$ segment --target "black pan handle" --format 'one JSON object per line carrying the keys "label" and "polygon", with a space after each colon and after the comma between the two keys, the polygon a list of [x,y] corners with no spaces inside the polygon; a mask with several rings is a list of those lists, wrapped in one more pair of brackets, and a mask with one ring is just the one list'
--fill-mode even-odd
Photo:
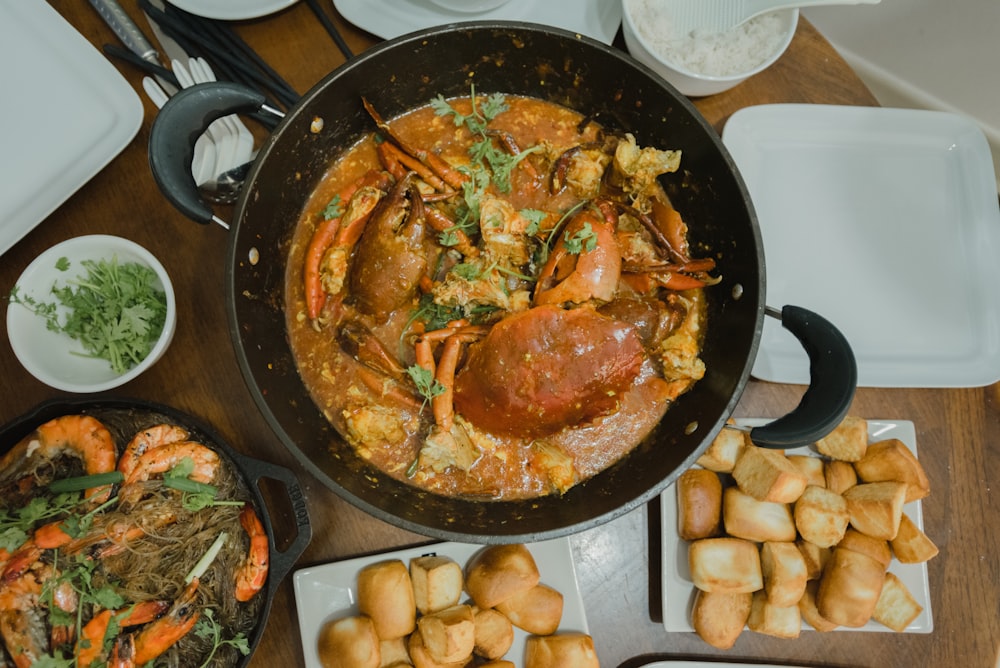
{"label": "black pan handle", "polygon": [[166,198],[187,217],[202,224],[216,222],[228,227],[226,223],[217,218],[210,206],[203,201],[190,168],[193,159],[195,142],[214,120],[233,113],[251,113],[270,109],[263,95],[247,87],[229,82],[216,82],[196,85],[182,90],[168,100],[159,111],[152,125],[148,150],[150,167],[157,185]]}
{"label": "black pan handle", "polygon": [[766,309],[767,314],[780,319],[784,328],[788,330],[800,341],[810,360],[810,383],[799,404],[792,412],[770,423],[751,429],[751,439],[756,446],[780,449],[789,449],[812,444],[830,433],[845,417],[853,400],[857,385],[857,369],[855,357],[848,341],[832,323],[812,311],[796,306],[785,305],[780,312]]}
{"label": "black pan handle", "polygon": [[292,471],[284,467],[259,460],[234,452],[233,456],[246,476],[249,483],[259,487],[260,480],[266,478],[276,480],[282,484],[292,508],[296,524],[296,534],[284,551],[279,551],[275,542],[275,533],[271,525],[269,509],[263,509],[268,512],[267,518],[261,518],[266,522],[271,543],[270,548],[271,555],[268,578],[269,583],[278,583],[287,575],[312,539],[312,528],[305,497],[297,478]]}

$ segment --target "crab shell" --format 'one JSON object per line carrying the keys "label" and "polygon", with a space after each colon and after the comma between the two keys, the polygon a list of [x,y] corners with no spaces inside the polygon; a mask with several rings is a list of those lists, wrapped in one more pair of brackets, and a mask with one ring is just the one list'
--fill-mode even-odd
{"label": "crab shell", "polygon": [[543,305],[513,315],[496,324],[486,337],[470,347],[468,360],[455,379],[454,402],[456,411],[487,432],[518,437],[541,437],[615,411],[623,392],[630,388],[640,372],[644,359],[643,345],[633,325],[603,315],[589,308],[565,309],[552,305]]}

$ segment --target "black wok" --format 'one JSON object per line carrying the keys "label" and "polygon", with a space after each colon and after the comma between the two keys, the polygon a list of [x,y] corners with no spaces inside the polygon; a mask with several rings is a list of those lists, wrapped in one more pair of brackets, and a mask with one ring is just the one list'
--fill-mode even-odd
{"label": "black wok", "polygon": [[[261,148],[236,206],[228,258],[228,303],[232,338],[247,383],[270,426],[307,469],[343,497],[377,517],[415,532],[445,539],[483,543],[539,540],[569,534],[613,519],[654,497],[695,461],[734,410],[747,383],[758,346],[765,310],[764,258],[757,221],[747,190],[719,137],[688,100],[646,68],[618,50],[576,34],[532,24],[481,22],[437,27],[382,43],[334,71],[301,99]],[[375,128],[360,103],[363,95],[388,119],[440,95],[466,96],[473,81],[477,91],[525,94],[557,102],[595,118],[607,128],[632,132],[640,144],[682,150],[682,170],[662,179],[671,200],[688,222],[693,247],[716,258],[723,283],[710,289],[708,328],[702,355],[708,370],[704,379],[675,403],[651,435],[623,460],[563,495],[520,501],[493,502],[443,497],[416,489],[373,470],[339,437],[314,404],[300,379],[284,332],[283,285],[289,241],[303,205],[334,157]],[[855,391],[856,371],[850,348],[839,333],[819,316],[795,307],[783,309],[783,324],[804,341],[813,364],[813,383],[796,411],[754,433],[757,442],[783,448],[808,443],[827,433],[845,414]],[[163,191],[183,212],[202,223],[212,220],[212,211],[200,202],[188,169],[194,139],[211,120],[229,111],[258,111],[263,99],[238,86],[187,89],[165,106],[154,125],[150,143],[150,164]],[[311,127],[316,117],[324,120],[321,132]]]}
{"label": "black wok", "polygon": [[[307,546],[312,536],[309,517],[302,490],[294,473],[286,468],[246,456],[231,448],[212,428],[193,417],[170,407],[146,401],[118,398],[92,399],[64,399],[46,401],[0,428],[0,453],[4,453],[45,422],[64,415],[87,414],[99,419],[109,430],[121,449],[137,431],[166,421],[184,427],[193,439],[211,448],[237,473],[267,533],[270,559],[267,583],[258,596],[264,596],[254,629],[248,634],[249,652],[234,665],[247,666],[262,637],[273,601],[280,584]],[[287,538],[287,543],[279,549],[269,507],[259,486],[263,479],[273,479],[281,484],[295,517],[295,535]]]}

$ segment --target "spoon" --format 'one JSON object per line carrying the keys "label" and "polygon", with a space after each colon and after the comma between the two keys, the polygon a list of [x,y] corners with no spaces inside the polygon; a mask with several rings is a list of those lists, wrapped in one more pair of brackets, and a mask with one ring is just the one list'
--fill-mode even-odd
{"label": "spoon", "polygon": [[761,14],[783,9],[828,5],[878,4],[881,0],[665,0],[662,4],[662,10],[669,18],[675,35],[687,35],[696,30],[715,33],[722,32],[732,29]]}
{"label": "spoon", "polygon": [[217,204],[230,204],[236,201],[243,185],[247,174],[256,156],[255,150],[248,161],[219,174],[215,178],[211,178],[199,185],[199,189],[208,200]]}

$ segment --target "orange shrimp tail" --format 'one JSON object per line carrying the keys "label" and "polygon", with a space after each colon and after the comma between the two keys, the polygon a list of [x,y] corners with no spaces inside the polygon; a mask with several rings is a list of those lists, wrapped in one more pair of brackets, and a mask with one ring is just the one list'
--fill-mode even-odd
{"label": "orange shrimp tail", "polygon": [[240,522],[250,539],[250,546],[247,556],[236,575],[235,597],[239,601],[244,602],[250,600],[263,586],[266,581],[269,565],[269,545],[267,535],[259,518],[251,506],[247,505],[242,510],[240,516]]}
{"label": "orange shrimp tail", "polygon": [[196,597],[199,581],[196,577],[173,603],[166,614],[142,629],[135,638],[135,650],[134,659],[135,665],[143,665],[155,659],[165,652],[192,629],[200,617],[200,611],[196,604]]}

